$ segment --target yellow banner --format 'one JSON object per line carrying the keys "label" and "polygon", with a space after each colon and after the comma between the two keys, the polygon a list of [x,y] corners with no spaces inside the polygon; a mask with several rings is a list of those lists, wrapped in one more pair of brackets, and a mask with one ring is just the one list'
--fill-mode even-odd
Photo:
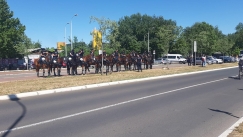
{"label": "yellow banner", "polygon": [[94,28],[93,35],[93,49],[97,49],[100,50],[102,45],[102,36],[101,32],[95,29]]}
{"label": "yellow banner", "polygon": [[57,42],[57,50],[61,50],[63,46],[64,47],[65,46],[65,42]]}

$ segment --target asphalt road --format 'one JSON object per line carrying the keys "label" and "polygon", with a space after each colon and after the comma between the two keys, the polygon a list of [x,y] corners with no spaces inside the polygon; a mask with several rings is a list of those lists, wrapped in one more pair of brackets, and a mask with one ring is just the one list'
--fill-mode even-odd
{"label": "asphalt road", "polygon": [[239,119],[243,114],[243,102],[242,98],[243,94],[243,89],[242,80],[233,77],[237,72],[238,68],[237,68],[184,76],[125,84],[68,92],[24,98],[19,100],[5,101],[0,101],[0,136],[5,137],[25,137],[29,136],[38,137],[48,136],[53,137],[141,137],[215,137],[219,135]]}
{"label": "asphalt road", "polygon": [[[18,80],[22,80],[37,79],[38,78],[35,71],[36,70],[32,70],[28,71],[0,71],[0,83],[14,81]],[[168,65],[168,67],[173,67],[186,66],[186,64],[170,64],[172,65]],[[66,68],[62,68],[61,73],[62,76],[67,76]],[[166,65],[154,65],[153,68],[159,68],[166,67]],[[87,72],[87,74],[94,74],[94,68],[93,70],[91,67],[90,72]],[[81,74],[81,67],[79,67],[78,70],[78,74]],[[40,75],[41,77],[38,77],[41,78],[42,76],[42,70],[40,71]],[[47,76],[47,70],[45,70],[46,72],[45,71],[45,76]],[[55,73],[50,74],[53,76],[54,74]],[[123,70],[124,70],[123,66],[122,69]]]}

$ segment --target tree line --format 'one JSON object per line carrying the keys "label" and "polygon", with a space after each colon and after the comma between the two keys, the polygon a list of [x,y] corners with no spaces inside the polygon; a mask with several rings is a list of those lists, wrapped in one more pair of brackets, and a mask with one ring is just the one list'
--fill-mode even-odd
{"label": "tree line", "polygon": [[[151,16],[144,14],[137,13],[129,16],[124,16],[117,21],[111,20],[108,18],[99,18],[92,16],[90,18],[90,23],[97,22],[99,25],[98,29],[102,34],[102,47],[110,55],[116,48],[120,52],[129,53],[132,51],[139,53],[143,53],[148,50],[152,53],[154,49],[156,52],[156,57],[160,57],[164,54],[171,53],[177,53],[186,56],[192,54],[193,41],[197,41],[197,53],[201,54],[212,55],[212,53],[219,52],[226,55],[238,55],[241,49],[243,49],[243,25],[241,22],[235,26],[235,32],[231,34],[223,34],[221,30],[216,26],[213,26],[206,22],[195,22],[192,26],[184,28],[181,26],[177,25],[176,21],[169,19],[164,19],[163,16]],[[0,0],[0,58],[9,58],[22,57],[29,54],[27,49],[38,48],[42,47],[41,42],[33,42],[25,33],[26,27],[22,24],[18,18],[13,18],[13,11],[11,11],[6,1],[7,0]],[[89,44],[79,40],[75,35],[72,39],[74,49],[77,53],[81,49],[85,50],[85,54],[89,54],[90,50],[92,47],[92,40]],[[67,52],[64,47],[60,55],[65,57],[65,52],[70,53],[70,46],[67,46]],[[96,49],[96,54],[98,54],[98,49]],[[87,35],[93,35],[92,33]]]}

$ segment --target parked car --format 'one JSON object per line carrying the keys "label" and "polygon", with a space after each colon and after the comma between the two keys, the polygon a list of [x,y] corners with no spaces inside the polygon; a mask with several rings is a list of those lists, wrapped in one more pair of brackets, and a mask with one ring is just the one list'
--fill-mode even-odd
{"label": "parked car", "polygon": [[223,60],[224,63],[228,63],[233,62],[233,59],[231,57],[227,56],[220,56],[219,58]]}
{"label": "parked car", "polygon": [[216,64],[222,64],[223,62],[223,60],[219,58],[218,58],[211,56],[216,60],[217,60]]}
{"label": "parked car", "polygon": [[166,58],[162,58],[160,62],[160,64],[171,64],[173,62],[171,61]]}
{"label": "parked car", "polygon": [[62,66],[64,68],[68,67],[67,66],[67,65],[66,61],[63,61]]}
{"label": "parked car", "polygon": [[188,61],[180,54],[168,54],[162,58],[169,58],[167,59],[173,63],[177,63],[182,64],[183,63],[184,64]]}
{"label": "parked car", "polygon": [[211,64],[216,64],[218,61],[211,56],[207,56],[209,57],[206,57],[206,59],[211,61],[213,63]]}
{"label": "parked car", "polygon": [[[202,58],[200,57],[196,57],[196,65],[202,65]],[[206,65],[208,65],[212,64],[212,61],[206,58]],[[194,60],[191,62],[194,63]]]}

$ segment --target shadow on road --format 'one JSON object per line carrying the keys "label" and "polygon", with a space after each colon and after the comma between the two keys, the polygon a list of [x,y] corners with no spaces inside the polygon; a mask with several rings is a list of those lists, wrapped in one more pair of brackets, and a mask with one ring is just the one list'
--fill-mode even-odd
{"label": "shadow on road", "polygon": [[229,112],[219,110],[215,109],[207,108],[212,111],[217,112],[223,113],[236,118],[241,118],[237,116],[236,116]]}
{"label": "shadow on road", "polygon": [[17,96],[13,95],[9,95],[9,96],[11,99],[11,101],[15,101],[19,106],[20,104],[20,106],[22,109],[22,113],[21,114],[14,122],[7,130],[2,136],[3,137],[7,137],[11,132],[14,127],[15,129],[15,127],[24,117],[26,113],[26,109],[27,110],[25,106],[25,105],[22,104],[19,100],[20,100]]}
{"label": "shadow on road", "polygon": [[229,78],[237,80],[239,80],[239,77],[237,76],[229,76],[231,77],[227,77]]}

